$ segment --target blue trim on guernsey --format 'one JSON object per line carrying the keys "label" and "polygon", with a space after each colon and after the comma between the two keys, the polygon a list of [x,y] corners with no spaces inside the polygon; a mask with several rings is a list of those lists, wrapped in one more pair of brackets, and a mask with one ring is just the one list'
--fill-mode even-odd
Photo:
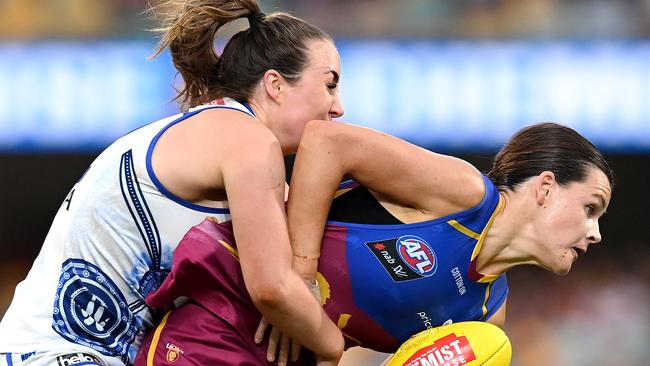
{"label": "blue trim on guernsey", "polygon": [[[142,193],[133,164],[132,149],[123,154],[120,168],[121,172],[120,186],[123,197],[138,229],[149,250],[154,268],[159,269],[161,262],[161,254],[160,235],[150,210]],[[125,181],[126,185],[126,192],[122,184],[122,177]]]}
{"label": "blue trim on guernsey", "polygon": [[146,169],[153,183],[161,193],[171,200],[187,208],[201,212],[220,214],[229,214],[229,209],[208,207],[195,204],[182,199],[166,189],[156,176],[153,170],[152,165],[151,158],[153,150],[158,140],[167,129],[180,122],[203,111],[210,109],[229,109],[239,111],[255,118],[255,115],[247,104],[243,104],[251,113],[246,112],[236,108],[227,106],[211,106],[203,108],[190,112],[184,114],[177,119],[171,122],[160,131],[158,133],[152,140],[147,151],[146,162]]}
{"label": "blue trim on guernsey", "polygon": [[138,194],[132,195],[133,203],[135,204],[137,199],[141,199],[142,203],[141,204],[146,210],[146,215],[141,215],[142,224],[147,232],[147,237],[149,238],[152,251],[155,249],[155,257],[153,259],[154,268],[159,269],[161,268],[162,247],[161,243],[160,234],[156,222],[143,193],[134,168],[132,156],[130,169],[132,170],[132,178],[134,179]]}
{"label": "blue trim on guernsey", "polygon": [[[457,219],[469,215],[482,208],[488,198],[488,187],[487,180],[490,180],[483,174],[483,178],[485,185],[486,192],[480,202],[475,206],[465,210],[432,220],[407,224],[408,223],[394,224],[364,224],[335,221],[328,220],[326,223],[341,226],[373,229],[371,230],[378,231],[383,230],[388,231],[406,228],[404,227],[416,228],[421,226],[425,226],[437,223],[438,222],[445,222],[453,219]],[[349,181],[346,181],[341,184],[349,183]]]}
{"label": "blue trim on guernsey", "polygon": [[350,179],[340,183],[338,189],[344,189],[352,187],[355,187],[359,185],[360,184],[351,179]]}
{"label": "blue trim on guernsey", "polygon": [[13,366],[12,355],[11,353],[4,354],[6,355],[6,361],[8,366]]}
{"label": "blue trim on guernsey", "polygon": [[256,118],[257,117],[249,103],[245,101],[237,101],[241,104],[247,109],[250,113],[251,114]]}

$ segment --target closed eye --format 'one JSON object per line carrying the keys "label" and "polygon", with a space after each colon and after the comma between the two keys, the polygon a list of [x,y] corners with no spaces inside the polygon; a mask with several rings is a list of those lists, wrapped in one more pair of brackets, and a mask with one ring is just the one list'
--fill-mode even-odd
{"label": "closed eye", "polygon": [[339,75],[336,71],[332,70],[328,70],[327,74],[328,73],[331,74],[332,78],[332,81],[327,83],[326,85],[329,90],[334,90],[337,88],[339,80]]}

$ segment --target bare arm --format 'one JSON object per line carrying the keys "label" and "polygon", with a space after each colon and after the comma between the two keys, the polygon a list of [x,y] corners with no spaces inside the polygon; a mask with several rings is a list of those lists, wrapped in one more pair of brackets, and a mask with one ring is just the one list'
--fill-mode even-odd
{"label": "bare arm", "polygon": [[487,322],[495,325],[498,326],[503,329],[505,325],[506,315],[506,302],[504,302],[500,308],[487,320]]}
{"label": "bare arm", "polygon": [[191,117],[186,122],[172,126],[158,141],[152,159],[157,175],[170,190],[183,199],[195,202],[228,200],[246,288],[255,304],[265,317],[281,330],[312,350],[323,359],[336,362],[343,349],[343,338],[337,327],[328,318],[301,279],[291,268],[291,254],[284,208],[285,187],[284,164],[279,144],[273,134],[249,116],[237,111],[226,109],[210,109]]}
{"label": "bare arm", "polygon": [[480,173],[468,163],[454,157],[433,153],[402,140],[374,130],[346,124],[323,121],[312,121],[307,126],[303,135],[294,166],[288,209],[289,227],[294,257],[294,267],[304,278],[311,279],[315,276],[320,250],[320,245],[328,211],[338,185],[343,177],[348,175],[363,185],[395,201],[412,207],[433,216],[439,217],[471,207],[479,203],[483,196],[485,188]]}
{"label": "bare arm", "polygon": [[285,184],[284,165],[279,144],[270,133],[264,129],[252,127],[244,130],[246,144],[232,143],[223,152],[228,155],[223,159],[222,168],[223,181],[227,193],[245,284],[254,304],[270,322],[299,342],[312,350],[323,359],[338,360],[343,350],[343,337],[336,325],[329,319],[301,279],[291,268],[291,253],[284,209],[284,194]]}

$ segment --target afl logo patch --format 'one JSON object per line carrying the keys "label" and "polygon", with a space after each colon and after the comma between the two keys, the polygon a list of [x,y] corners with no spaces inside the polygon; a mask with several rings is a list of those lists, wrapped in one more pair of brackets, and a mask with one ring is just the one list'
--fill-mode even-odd
{"label": "afl logo patch", "polygon": [[434,252],[424,240],[416,236],[410,235],[399,237],[396,244],[396,249],[403,261],[413,270],[420,275],[426,277],[433,275],[437,268],[437,261]]}
{"label": "afl logo patch", "polygon": [[432,276],[436,272],[437,266],[437,260],[434,252],[428,244],[422,239],[413,235],[406,235],[396,238],[383,239],[375,241],[365,242],[367,247],[382,265],[390,277],[396,282],[414,280]]}
{"label": "afl logo patch", "polygon": [[134,340],[136,333],[133,316],[123,295],[115,283],[96,266],[81,259],[69,259],[63,263],[55,298],[53,310],[53,329],[64,338],[74,343],[86,346],[109,356],[127,357],[129,346]]}

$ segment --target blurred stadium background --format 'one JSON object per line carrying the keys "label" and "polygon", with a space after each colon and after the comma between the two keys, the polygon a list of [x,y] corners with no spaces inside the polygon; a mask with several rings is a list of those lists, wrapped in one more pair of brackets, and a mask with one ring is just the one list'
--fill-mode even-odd
{"label": "blurred stadium background", "polygon": [[[571,273],[563,279],[535,268],[517,269],[509,275],[511,286],[506,329],[514,345],[514,366],[554,365],[559,366],[646,366],[650,357],[650,242],[644,230],[648,227],[650,144],[650,0],[287,0],[279,1],[261,0],[263,11],[286,10],[318,25],[335,37],[342,56],[342,93],[347,115],[342,119],[388,131],[430,149],[459,155],[488,171],[492,155],[512,132],[528,123],[551,120],[569,124],[588,137],[606,153],[618,176],[613,201],[601,224],[604,241],[576,263]],[[100,150],[121,134],[178,110],[172,102],[174,72],[167,55],[147,62],[156,41],[148,30],[155,25],[143,14],[147,0],[0,0],[0,250],[0,316],[9,304],[15,284],[24,277],[38,251],[55,212],[69,190]],[[357,351],[346,354],[345,365],[375,365],[382,356]]]}

